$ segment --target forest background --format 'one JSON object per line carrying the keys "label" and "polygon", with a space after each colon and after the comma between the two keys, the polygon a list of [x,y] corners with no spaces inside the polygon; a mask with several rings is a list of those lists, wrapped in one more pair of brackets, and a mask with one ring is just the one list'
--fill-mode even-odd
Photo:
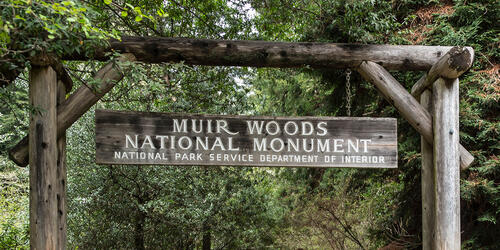
{"label": "forest background", "polygon": [[[356,73],[352,74],[352,116],[398,117],[398,169],[355,169],[139,166],[99,166],[94,163],[94,108],[124,110],[218,114],[346,116],[346,70],[285,69],[193,66],[182,64],[152,64],[132,63],[120,83],[68,130],[68,248],[184,249],[285,248],[326,249],[372,249],[390,245],[412,249],[421,247],[420,136],[375,90]],[[43,53],[62,55],[78,52],[90,54],[111,38],[117,39],[126,35],[250,40],[384,44],[455,45],[474,47],[476,56],[473,66],[460,80],[460,141],[476,158],[474,164],[461,174],[461,214],[462,246],[466,249],[500,249],[500,136],[499,109],[500,87],[500,2],[496,0],[465,1],[409,0],[337,0],[234,0],[154,0],[55,1],[3,0],[0,6],[0,249],[29,248],[29,196],[28,169],[18,167],[8,159],[8,150],[26,135],[29,114],[36,111],[28,104],[28,75],[31,58]],[[94,61],[64,61],[76,85],[94,86],[91,77],[104,63]],[[421,72],[392,73],[408,90],[421,77]]]}

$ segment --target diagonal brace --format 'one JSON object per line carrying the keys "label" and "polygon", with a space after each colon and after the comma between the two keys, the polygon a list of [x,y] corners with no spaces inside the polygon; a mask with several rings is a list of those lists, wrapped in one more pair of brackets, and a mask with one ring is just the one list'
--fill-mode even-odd
{"label": "diagonal brace", "polygon": [[[376,63],[368,61],[364,61],[357,70],[366,80],[375,85],[389,103],[395,107],[402,115],[425,139],[429,144],[433,145],[434,140],[433,139],[432,116],[428,111],[424,109],[420,103],[384,68]],[[462,170],[465,169],[473,162],[474,158],[462,145],[459,145],[460,157],[460,165]]]}
{"label": "diagonal brace", "polygon": [[[71,125],[94,105],[103,96],[113,88],[115,84],[123,78],[123,70],[116,66],[116,62],[110,62],[98,71],[94,77],[94,79],[100,81],[100,86],[94,91],[90,89],[86,86],[82,86],[75,91],[68,99],[57,108],[57,138],[60,138]],[[15,162],[19,166],[24,167],[28,165],[29,159],[28,136],[27,135],[9,151],[9,158]],[[135,56],[131,54],[124,54],[117,60],[121,62],[135,61]]]}

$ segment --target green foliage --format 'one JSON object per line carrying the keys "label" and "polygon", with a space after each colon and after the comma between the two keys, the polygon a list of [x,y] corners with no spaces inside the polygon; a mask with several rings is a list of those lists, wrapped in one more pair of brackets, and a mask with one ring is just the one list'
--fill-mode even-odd
{"label": "green foliage", "polygon": [[391,2],[385,1],[374,1],[370,0],[356,1],[338,0],[340,1],[253,1],[252,5],[260,14],[257,20],[259,32],[264,38],[291,40],[295,41],[299,40],[314,41],[349,42],[378,43],[392,31],[399,26],[393,13],[391,13],[392,7]]}
{"label": "green foliage", "polygon": [[2,75],[2,83],[7,83],[15,78],[10,77],[6,71],[14,71],[18,73],[24,70],[29,64],[29,60],[41,54],[54,54],[59,55],[75,53],[91,53],[95,47],[101,44],[109,38],[118,38],[118,33],[114,30],[107,31],[97,28],[91,21],[92,16],[99,15],[96,11],[88,7],[81,2],[72,0],[58,1],[7,0],[2,2],[0,25],[2,28],[0,32],[0,55],[3,59],[0,63],[0,71]]}
{"label": "green foliage", "polygon": [[251,99],[255,102],[256,113],[277,116],[290,115],[294,116],[305,115],[325,115],[331,113],[333,109],[329,99],[334,91],[333,87],[323,84],[319,76],[313,75],[306,71],[302,72],[294,70],[258,69],[255,78],[250,78],[254,92]]}
{"label": "green foliage", "polygon": [[[29,238],[28,197],[28,177],[25,168],[12,171],[1,171],[0,176],[0,249],[29,249]],[[2,160],[0,157],[0,164]]]}
{"label": "green foliage", "polygon": [[0,88],[0,167],[0,171],[13,170],[15,164],[8,160],[8,152],[26,133],[28,126],[28,120],[29,116],[27,116],[25,110],[28,109],[28,101],[27,84],[24,80],[20,79],[17,84],[12,84],[4,88]]}
{"label": "green foliage", "polygon": [[[330,169],[323,172],[319,185],[314,190],[302,189],[303,185],[297,184],[302,180],[297,178],[298,170],[295,174],[283,173],[286,181],[282,181],[280,190],[281,200],[289,204],[292,209],[285,218],[285,228],[278,238],[276,246],[287,249],[304,248],[329,249],[375,249],[383,246],[385,242],[381,236],[373,237],[373,229],[390,220],[394,214],[394,208],[398,206],[397,200],[393,198],[402,190],[402,185],[391,180],[379,181],[384,174],[376,174],[381,170],[355,171],[348,169]],[[362,175],[378,176],[380,178],[366,179]]]}

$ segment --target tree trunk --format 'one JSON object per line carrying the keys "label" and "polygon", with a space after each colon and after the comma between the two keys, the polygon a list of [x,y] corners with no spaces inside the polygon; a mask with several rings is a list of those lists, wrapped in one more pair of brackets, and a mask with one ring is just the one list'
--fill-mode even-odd
{"label": "tree trunk", "polygon": [[134,234],[134,241],[135,249],[139,250],[143,250],[145,249],[144,238],[144,229],[145,219],[146,217],[143,211],[138,211],[136,218]]}
{"label": "tree trunk", "polygon": [[205,250],[210,250],[211,248],[211,241],[210,224],[209,226],[208,222],[204,222],[203,227],[203,232],[202,245],[202,249]]}

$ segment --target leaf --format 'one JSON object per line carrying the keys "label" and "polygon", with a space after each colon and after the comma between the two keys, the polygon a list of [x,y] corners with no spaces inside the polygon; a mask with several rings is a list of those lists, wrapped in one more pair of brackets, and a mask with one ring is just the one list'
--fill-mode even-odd
{"label": "leaf", "polygon": [[483,215],[477,219],[479,220],[477,221],[485,222],[489,222],[495,224],[496,224],[496,217],[493,215],[488,213],[488,214]]}
{"label": "leaf", "polygon": [[140,22],[142,20],[142,16],[139,15],[135,17],[135,21],[138,22]]}
{"label": "leaf", "polygon": [[110,5],[112,2],[112,0],[104,0],[104,3],[108,5]]}
{"label": "leaf", "polygon": [[123,17],[127,17],[128,16],[128,12],[124,11],[121,11],[121,16]]}
{"label": "leaf", "polygon": [[18,15],[17,16],[16,14],[15,19],[19,19],[25,21],[26,21],[26,19]]}

